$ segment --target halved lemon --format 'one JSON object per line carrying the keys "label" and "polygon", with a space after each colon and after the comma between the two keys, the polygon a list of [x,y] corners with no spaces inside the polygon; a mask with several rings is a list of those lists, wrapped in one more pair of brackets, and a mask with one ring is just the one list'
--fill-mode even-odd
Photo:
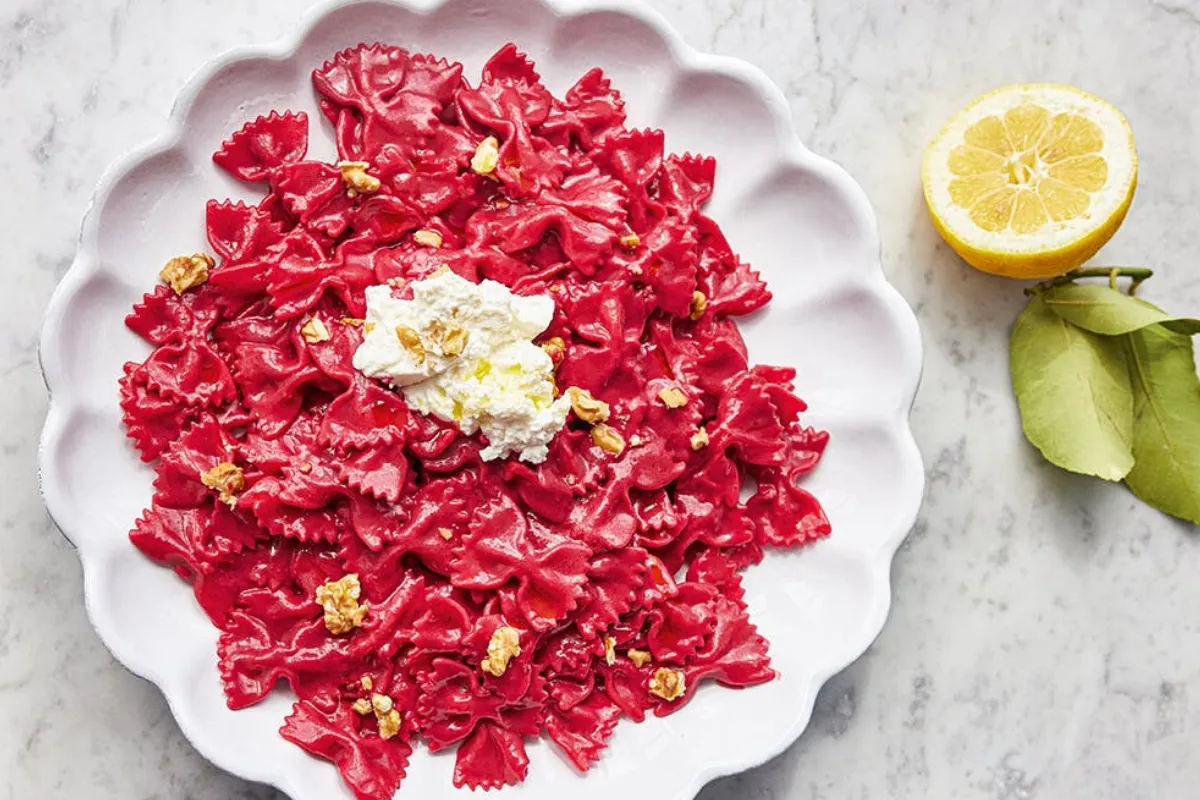
{"label": "halved lemon", "polygon": [[922,166],[925,198],[937,230],[964,260],[980,270],[1016,278],[1041,279],[1062,274],[1083,264],[1111,238],[1127,214],[1136,186],[1137,160],[1132,131],[1125,117],[1111,104],[1082,90],[1065,85],[1042,83],[1007,86],[979,97],[952,118],[928,146]]}

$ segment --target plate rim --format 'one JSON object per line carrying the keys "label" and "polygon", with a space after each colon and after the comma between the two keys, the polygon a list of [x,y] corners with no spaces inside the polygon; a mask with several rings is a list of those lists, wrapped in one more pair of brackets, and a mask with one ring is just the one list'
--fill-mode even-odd
{"label": "plate rim", "polygon": [[[862,657],[878,637],[890,612],[892,597],[890,571],[896,552],[916,523],[926,488],[924,465],[909,420],[923,372],[923,344],[916,314],[884,274],[878,219],[863,188],[838,163],[812,152],[799,137],[786,96],[761,68],[739,58],[703,52],[691,46],[660,12],[636,0],[532,0],[559,19],[600,11],[629,15],[652,29],[667,46],[674,63],[683,72],[719,72],[749,86],[768,109],[784,149],[780,160],[815,171],[835,183],[866,239],[872,257],[860,284],[878,298],[899,338],[904,362],[896,373],[903,378],[899,404],[894,409],[887,429],[897,434],[905,470],[907,506],[894,514],[895,522],[870,559],[875,598],[864,627],[866,635],[852,657],[814,672],[801,714],[776,743],[720,764],[707,764],[671,800],[691,800],[712,780],[765,764],[794,744],[809,725],[818,691],[832,677]],[[266,783],[290,795],[292,782],[284,772],[264,778],[249,775],[212,752],[185,722],[160,672],[147,662],[132,662],[127,653],[118,655],[113,643],[116,631],[100,623],[94,607],[96,571],[79,540],[75,520],[54,473],[54,451],[81,406],[73,402],[60,359],[59,334],[68,304],[98,269],[99,214],[120,180],[147,160],[171,150],[183,140],[186,121],[197,97],[214,76],[235,63],[252,60],[284,61],[295,55],[325,17],[346,6],[384,4],[419,14],[431,14],[451,0],[320,0],[303,13],[291,31],[272,43],[231,48],[207,62],[189,77],[176,97],[162,134],[123,153],[105,170],[85,210],[73,262],[55,288],[46,307],[39,336],[38,361],[48,395],[48,407],[38,447],[36,480],[50,519],[76,551],[83,571],[84,600],[89,622],[108,651],[122,667],[153,684],[162,693],[185,738],[207,761],[242,779]]]}

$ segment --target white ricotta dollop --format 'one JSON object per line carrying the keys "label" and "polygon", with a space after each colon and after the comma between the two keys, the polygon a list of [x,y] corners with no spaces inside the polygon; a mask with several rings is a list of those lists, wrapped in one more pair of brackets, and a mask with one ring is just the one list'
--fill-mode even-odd
{"label": "white ricotta dollop", "polygon": [[490,444],[481,452],[486,461],[516,453],[524,462],[541,463],[548,454],[547,445],[564,425],[571,405],[567,395],[554,398],[553,361],[532,339],[546,330],[554,314],[554,301],[548,296],[517,296],[497,281],[485,280],[477,285],[448,270],[411,284],[412,300],[397,299],[388,285],[370,286],[366,291],[367,310],[364,341],[355,352],[352,365],[369,377],[383,379],[402,391],[411,408],[455,423],[468,435],[482,429]]}

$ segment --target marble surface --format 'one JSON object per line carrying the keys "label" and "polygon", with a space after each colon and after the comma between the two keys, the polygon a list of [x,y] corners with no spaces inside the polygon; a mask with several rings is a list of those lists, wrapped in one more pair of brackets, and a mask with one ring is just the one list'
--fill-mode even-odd
{"label": "marble surface", "polygon": [[[921,148],[947,116],[977,93],[1012,81],[1053,80],[1078,84],[1115,102],[1132,119],[1141,153],[1141,184],[1129,220],[1096,261],[1161,268],[1144,293],[1182,313],[1200,314],[1200,190],[1200,110],[1194,101],[1200,46],[1200,3],[1196,0],[872,0],[652,0],[695,46],[753,60],[786,90],[801,136],[817,151],[842,163],[862,183],[879,213],[887,274],[916,308],[927,340],[926,372],[912,420],[929,469],[928,497],[919,524],[895,560],[893,615],[875,647],[823,690],[809,731],[785,755],[756,770],[712,784],[702,799],[946,798],[1131,800],[1192,797],[1200,780],[1200,628],[1199,533],[1141,506],[1124,489],[1060,473],[1040,462],[1021,436],[1006,369],[1008,327],[1022,304],[1021,286],[967,270],[937,238],[925,216],[918,179]],[[33,463],[46,397],[37,369],[36,338],[42,307],[70,260],[91,189],[108,162],[159,129],[183,80],[214,53],[235,45],[275,40],[293,27],[307,3],[290,0],[6,0],[0,6],[0,170],[9,188],[0,195],[5,244],[0,272],[14,301],[0,318],[0,521],[0,798],[168,798],[282,800],[270,790],[237,781],[204,762],[182,738],[157,690],[124,671],[99,644],[83,613],[79,563],[44,515]]]}

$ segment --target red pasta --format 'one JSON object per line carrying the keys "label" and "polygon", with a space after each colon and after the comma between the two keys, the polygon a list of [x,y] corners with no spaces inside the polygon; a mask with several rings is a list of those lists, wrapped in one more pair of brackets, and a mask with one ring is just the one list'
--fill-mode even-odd
{"label": "red pasta", "polygon": [[[155,288],[131,312],[126,324],[155,348],[143,362],[126,364],[120,400],[130,438],[156,472],[154,500],[130,533],[133,544],[192,583],[198,601],[220,631],[219,668],[231,708],[258,703],[282,680],[298,697],[281,735],[335,765],[359,800],[386,800],[396,793],[418,737],[434,751],[457,746],[454,785],[488,789],[518,783],[529,770],[525,741],[545,733],[580,772],[599,759],[620,716],[668,715],[690,700],[704,680],[739,689],[773,679],[767,644],[748,617],[739,573],[773,547],[798,547],[830,532],[819,503],[797,483],[820,459],[828,436],[802,425],[791,370],[751,365],[734,317],[764,307],[771,295],[703,211],[717,171],[711,157],[666,155],[662,132],[626,129],[623,101],[598,69],[588,73],[560,100],[550,95],[527,59],[510,44],[493,56],[476,86],[464,80],[461,66],[389,46],[363,45],[338,54],[313,74],[322,112],[332,125],[342,163],[306,161],[310,123],[304,114],[271,113],[237,131],[213,157],[219,167],[266,192],[258,205],[211,201],[206,226],[215,262],[196,284]],[[604,448],[588,420],[571,416],[540,465],[481,458],[487,438],[410,409],[401,393],[354,370],[367,286],[425,278],[445,266],[471,281],[497,280],[519,294],[550,294],[557,309],[542,341],[555,362],[557,386],[580,388],[607,405],[611,439]],[[471,159],[488,136],[498,145],[495,170],[476,172]]]}

